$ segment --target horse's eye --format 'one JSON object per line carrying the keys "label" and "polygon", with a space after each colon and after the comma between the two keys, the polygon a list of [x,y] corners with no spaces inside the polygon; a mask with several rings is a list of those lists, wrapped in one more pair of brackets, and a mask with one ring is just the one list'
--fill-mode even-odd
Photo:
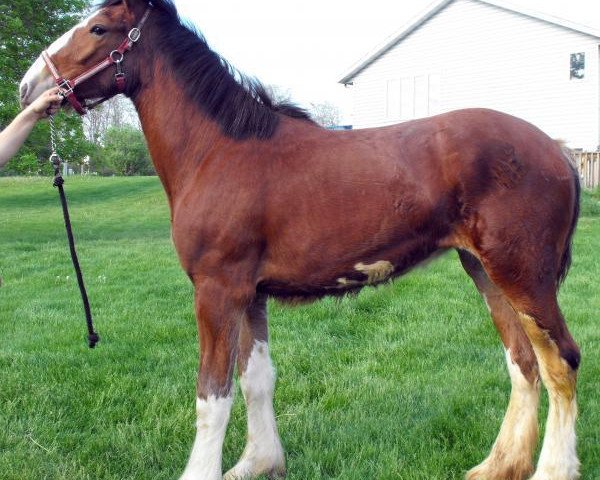
{"label": "horse's eye", "polygon": [[104,35],[107,31],[104,27],[97,25],[95,25],[90,31],[91,33],[95,35],[100,36]]}

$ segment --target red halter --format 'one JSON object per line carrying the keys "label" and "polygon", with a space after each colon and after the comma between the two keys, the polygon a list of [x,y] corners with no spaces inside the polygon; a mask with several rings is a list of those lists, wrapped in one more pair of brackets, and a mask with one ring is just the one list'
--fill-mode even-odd
{"label": "red halter", "polygon": [[133,46],[141,38],[141,31],[150,13],[152,5],[150,4],[139,23],[137,27],[134,27],[120,45],[108,55],[108,57],[83,73],[71,80],[65,78],[61,76],[46,50],[42,52],[42,57],[49,69],[56,83],[60,90],[60,94],[67,99],[76,112],[83,116],[87,113],[87,109],[92,108],[109,98],[104,98],[91,104],[84,106],[74,93],[74,89],[80,84],[101,72],[112,65],[116,65],[115,83],[119,93],[124,93],[126,86],[126,77],[121,65],[125,53],[130,50]]}

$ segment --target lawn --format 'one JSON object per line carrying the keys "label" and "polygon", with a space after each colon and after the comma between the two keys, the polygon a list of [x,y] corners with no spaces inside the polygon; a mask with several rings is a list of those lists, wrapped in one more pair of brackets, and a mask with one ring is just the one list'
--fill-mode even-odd
{"label": "lawn", "polygon": [[[82,307],[68,252],[57,193],[48,179],[0,179],[0,392],[0,478],[20,480],[59,479],[175,479],[182,471],[193,442],[195,386],[198,351],[191,285],[179,267],[170,238],[169,211],[157,178],[69,178],[65,187],[70,200],[78,249],[101,342],[93,352],[86,348]],[[288,479],[457,479],[486,456],[498,431],[507,404],[510,387],[503,351],[484,304],[453,252],[385,287],[364,290],[359,296],[292,308],[270,303],[272,353],[278,372],[275,408],[287,457]],[[600,479],[600,347],[599,343],[600,281],[600,195],[586,194],[575,242],[573,267],[561,292],[561,305],[583,354],[578,393],[579,402],[578,445],[584,479]],[[224,470],[232,466],[244,448],[246,424],[239,390],[224,447]],[[540,418],[545,420],[547,402],[544,396]]]}

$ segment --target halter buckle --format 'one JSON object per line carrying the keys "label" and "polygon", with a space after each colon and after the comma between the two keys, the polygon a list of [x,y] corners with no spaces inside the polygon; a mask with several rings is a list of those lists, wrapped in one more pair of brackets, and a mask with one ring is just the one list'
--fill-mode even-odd
{"label": "halter buckle", "polygon": [[135,43],[139,40],[141,36],[141,32],[139,28],[137,27],[135,27],[131,29],[128,35],[128,37],[131,42]]}

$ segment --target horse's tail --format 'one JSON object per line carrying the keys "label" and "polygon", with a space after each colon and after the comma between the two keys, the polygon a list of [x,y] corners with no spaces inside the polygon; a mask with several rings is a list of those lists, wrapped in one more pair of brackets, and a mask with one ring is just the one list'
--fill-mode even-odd
{"label": "horse's tail", "polygon": [[579,174],[577,170],[576,163],[572,155],[570,150],[563,145],[559,143],[559,145],[567,162],[571,169],[573,178],[575,193],[574,202],[569,230],[566,240],[565,247],[561,259],[557,280],[557,289],[562,284],[566,277],[571,266],[572,254],[572,246],[573,238],[580,212],[580,205],[581,187]]}

